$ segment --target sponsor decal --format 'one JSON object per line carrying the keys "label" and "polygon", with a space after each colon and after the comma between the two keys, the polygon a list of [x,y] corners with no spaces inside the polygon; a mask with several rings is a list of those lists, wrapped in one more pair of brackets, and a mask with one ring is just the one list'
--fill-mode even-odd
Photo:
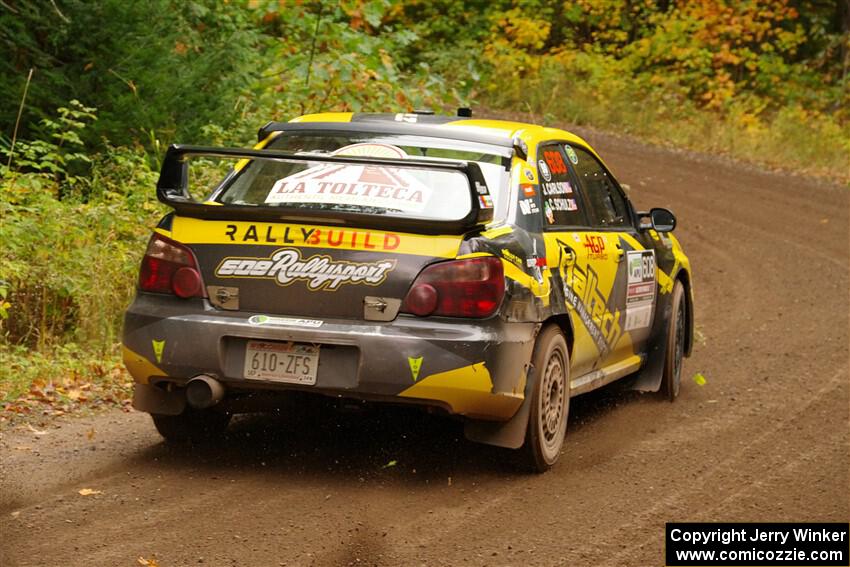
{"label": "sponsor decal", "polygon": [[650,326],[654,310],[656,283],[656,270],[655,255],[653,249],[643,251],[631,251],[626,253],[627,282],[625,331],[629,331]]}
{"label": "sponsor decal", "polygon": [[574,149],[569,146],[570,145],[566,145],[564,146],[565,152],[569,159],[573,164],[577,164],[578,162],[578,156]]}
{"label": "sponsor decal", "polygon": [[543,153],[545,161],[552,174],[560,175],[567,173],[567,167],[560,152],[556,149],[546,150]]}
{"label": "sponsor decal", "polygon": [[279,317],[263,315],[254,315],[248,319],[249,324],[260,326],[268,325],[281,326],[290,326],[312,328],[317,328],[323,326],[323,321],[321,320],[294,318]]}
{"label": "sponsor decal", "polygon": [[531,275],[537,282],[541,286],[544,282],[543,270],[547,266],[545,258],[539,258],[537,250],[537,241],[536,239],[532,241],[533,247],[531,257],[527,259],[527,265],[531,271]]}
{"label": "sponsor decal", "polygon": [[417,381],[420,374],[421,366],[423,361],[423,357],[421,356],[416,358],[412,357],[408,357],[408,362],[412,377],[414,382]]}
{"label": "sponsor decal", "polygon": [[538,160],[538,164],[540,172],[544,180],[547,182],[551,181],[551,173],[549,168],[547,164],[544,160]]}
{"label": "sponsor decal", "polygon": [[559,182],[543,183],[542,186],[542,194],[546,196],[553,195],[561,195],[573,193],[573,189],[570,183],[566,181]]}
{"label": "sponsor decal", "polygon": [[583,245],[587,253],[588,259],[595,260],[607,260],[608,256],[605,250],[605,241],[604,237],[596,235],[585,235]]}
{"label": "sponsor decal", "polygon": [[314,203],[364,206],[411,212],[422,212],[431,198],[432,189],[421,182],[402,168],[376,165],[331,164],[327,163],[312,167],[276,181],[265,199],[265,203]]}
{"label": "sponsor decal", "polygon": [[479,195],[479,200],[480,208],[485,209],[493,208],[493,202],[491,196],[484,194],[486,195]]}
{"label": "sponsor decal", "polygon": [[261,244],[286,244],[331,247],[349,247],[353,249],[388,251],[395,250],[400,245],[400,236],[393,233],[375,233],[367,231],[363,231],[340,229],[326,229],[284,226],[271,224],[263,225],[251,224],[247,225],[227,224],[224,234],[232,242],[255,242]]}
{"label": "sponsor decal", "polygon": [[165,344],[166,340],[157,340],[153,339],[152,342],[152,346],[155,357],[157,363],[161,363]]}
{"label": "sponsor decal", "polygon": [[519,201],[519,204],[522,214],[526,216],[539,213],[538,207],[536,203],[533,199],[524,199]]}
{"label": "sponsor decal", "polygon": [[544,212],[547,220],[550,224],[554,224],[555,220],[553,211],[548,201],[544,202]]}
{"label": "sponsor decal", "polygon": [[536,194],[535,185],[531,184],[521,184],[520,186],[525,197],[534,197]]}
{"label": "sponsor decal", "polygon": [[599,286],[599,277],[589,264],[583,268],[568,259],[576,257],[574,249],[558,238],[559,252],[559,261],[565,298],[567,306],[575,311],[594,342],[602,357],[607,356],[622,335],[623,331],[620,325],[621,314],[618,309],[612,310],[608,303],[609,299]]}
{"label": "sponsor decal", "polygon": [[533,172],[529,169],[524,169],[524,174],[527,180],[531,181],[535,180]]}
{"label": "sponsor decal", "polygon": [[273,279],[278,285],[285,286],[299,280],[305,281],[309,290],[334,291],[344,284],[360,284],[376,286],[384,282],[391,271],[395,268],[396,260],[383,260],[375,262],[358,262],[336,261],[328,255],[315,255],[308,258],[302,258],[300,250],[285,248],[275,251],[269,258],[245,257],[230,257],[223,259],[214,272],[217,278],[242,278]]}
{"label": "sponsor decal", "polygon": [[518,267],[522,268],[522,260],[516,255],[504,247],[500,252],[503,258]]}
{"label": "sponsor decal", "polygon": [[413,123],[417,123],[418,119],[418,115],[411,113],[396,113],[393,119],[397,122]]}

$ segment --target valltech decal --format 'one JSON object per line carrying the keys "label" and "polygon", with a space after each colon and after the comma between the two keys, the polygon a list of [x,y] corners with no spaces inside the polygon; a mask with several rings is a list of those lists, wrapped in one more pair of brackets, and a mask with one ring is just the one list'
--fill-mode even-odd
{"label": "valltech decal", "polygon": [[223,259],[215,271],[215,275],[220,278],[246,278],[273,279],[278,285],[285,286],[299,280],[306,281],[309,290],[323,290],[334,291],[344,284],[361,284],[376,286],[384,282],[387,276],[395,267],[396,260],[385,260],[368,263],[337,261],[326,255],[315,255],[303,259],[299,250],[285,248],[276,251],[269,258],[243,257],[230,257]]}
{"label": "valltech decal", "polygon": [[655,299],[656,279],[656,267],[654,250],[647,251],[636,251],[627,253],[627,263],[628,279],[626,301],[626,317],[624,330],[629,331],[650,326],[652,318]]}
{"label": "valltech decal", "polygon": [[567,305],[575,310],[603,357],[607,355],[619,339],[623,332],[620,326],[621,313],[617,308],[613,312],[608,304],[608,298],[598,286],[599,278],[595,271],[587,264],[583,270],[575,261],[576,254],[574,249],[560,239],[556,241],[559,247],[559,265],[562,272],[563,289]]}

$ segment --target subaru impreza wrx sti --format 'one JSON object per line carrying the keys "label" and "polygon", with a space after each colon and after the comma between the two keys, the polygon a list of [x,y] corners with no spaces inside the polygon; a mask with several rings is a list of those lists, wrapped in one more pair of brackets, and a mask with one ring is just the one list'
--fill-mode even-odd
{"label": "subaru impreza wrx sti", "polygon": [[[252,149],[173,145],[168,149],[157,188],[158,198],[174,209],[155,228],[142,262],[136,298],[126,312],[123,341],[124,361],[135,381],[134,408],[150,413],[159,432],[169,441],[201,440],[223,432],[232,414],[268,408],[298,391],[357,400],[416,404],[463,418],[468,439],[518,449],[532,468],[543,472],[558,460],[566,430],[570,398],[628,376],[633,388],[663,392],[671,400],[678,395],[683,357],[690,354],[694,326],[690,264],[673,234],[675,216],[664,208],[637,212],[598,154],[581,138],[559,129],[507,121],[474,119],[467,115],[326,113],[303,116],[287,123],[269,123],[259,130],[259,144]],[[233,163],[222,175],[217,162]]]}

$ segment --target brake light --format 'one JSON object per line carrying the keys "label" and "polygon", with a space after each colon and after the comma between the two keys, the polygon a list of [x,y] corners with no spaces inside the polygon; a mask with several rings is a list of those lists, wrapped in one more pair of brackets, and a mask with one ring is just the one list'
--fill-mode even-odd
{"label": "brake light", "polygon": [[194,256],[190,249],[170,239],[155,233],[151,238],[142,261],[139,279],[139,286],[142,291],[173,294],[183,298],[196,297],[205,297],[201,276]]}
{"label": "brake light", "polygon": [[502,263],[498,258],[488,256],[443,262],[426,267],[415,280],[401,306],[401,311],[421,316],[434,315],[477,318],[487,317],[495,313],[501,304],[505,293],[505,284]]}

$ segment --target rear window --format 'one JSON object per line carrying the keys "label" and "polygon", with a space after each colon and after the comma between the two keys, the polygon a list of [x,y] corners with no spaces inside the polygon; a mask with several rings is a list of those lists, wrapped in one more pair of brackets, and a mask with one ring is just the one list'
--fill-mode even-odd
{"label": "rear window", "polygon": [[316,160],[255,159],[243,168],[229,175],[212,197],[214,201],[230,204],[311,209],[412,217],[425,219],[454,221],[464,218],[470,212],[472,195],[466,175],[459,171],[432,169],[425,166],[395,166],[364,164],[345,164],[322,161],[322,156],[346,156],[445,161],[476,161],[482,170],[495,206],[507,185],[508,173],[505,167],[507,157],[494,152],[503,152],[503,148],[492,148],[487,145],[417,137],[361,134],[307,133],[282,133],[267,148],[309,156],[315,156]]}

